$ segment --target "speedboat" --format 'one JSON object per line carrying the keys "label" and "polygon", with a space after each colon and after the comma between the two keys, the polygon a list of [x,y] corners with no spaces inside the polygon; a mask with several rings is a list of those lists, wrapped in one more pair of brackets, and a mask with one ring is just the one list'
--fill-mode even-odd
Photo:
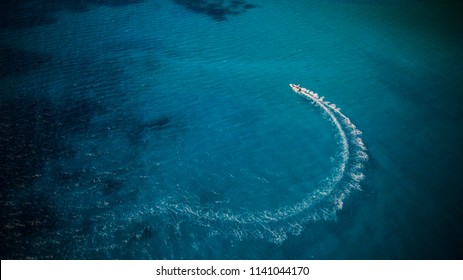
{"label": "speedboat", "polygon": [[302,87],[300,85],[290,84],[289,84],[293,91],[294,91],[299,94],[308,95],[309,95],[313,98],[319,99],[319,95],[312,91]]}
{"label": "speedboat", "polygon": [[300,85],[290,84],[289,84],[292,89],[297,93],[298,93],[302,90],[301,89]]}

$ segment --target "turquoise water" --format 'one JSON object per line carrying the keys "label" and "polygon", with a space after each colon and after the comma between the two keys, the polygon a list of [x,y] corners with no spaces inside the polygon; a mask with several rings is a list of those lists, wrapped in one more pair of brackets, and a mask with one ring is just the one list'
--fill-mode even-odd
{"label": "turquoise water", "polygon": [[[181,0],[91,1],[12,1],[6,5],[0,25],[1,151],[2,259],[424,259],[461,259],[462,233],[460,199],[463,193],[460,160],[462,153],[461,112],[463,85],[461,4],[450,1],[262,1],[185,1]],[[292,91],[288,83],[302,84],[343,109],[333,109],[319,99],[303,98]]]}

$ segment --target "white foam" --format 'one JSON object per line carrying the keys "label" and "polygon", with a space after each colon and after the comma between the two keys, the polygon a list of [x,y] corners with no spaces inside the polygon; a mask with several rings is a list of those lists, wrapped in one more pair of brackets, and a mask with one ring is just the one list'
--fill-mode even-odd
{"label": "white foam", "polygon": [[200,205],[193,205],[163,202],[157,207],[164,213],[173,213],[169,217],[187,216],[189,221],[206,227],[225,235],[230,235],[240,240],[252,237],[266,240],[276,243],[281,243],[291,234],[295,235],[299,234],[307,223],[322,220],[335,220],[337,211],[341,210],[344,205],[344,201],[352,190],[360,190],[360,182],[366,177],[362,172],[364,168],[364,164],[368,159],[367,150],[360,136],[361,132],[340,110],[335,104],[331,104],[317,94],[302,87],[297,93],[309,99],[313,105],[321,109],[322,114],[328,118],[335,128],[340,146],[338,157],[341,161],[333,169],[330,176],[315,191],[307,194],[297,203],[276,209],[270,209],[262,211],[235,211],[228,209],[213,209],[204,207]]}

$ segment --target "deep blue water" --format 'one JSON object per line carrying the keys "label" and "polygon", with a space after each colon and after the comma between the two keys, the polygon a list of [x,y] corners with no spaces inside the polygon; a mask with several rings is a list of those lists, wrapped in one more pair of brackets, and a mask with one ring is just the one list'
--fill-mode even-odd
{"label": "deep blue water", "polygon": [[[198,0],[111,0],[27,1],[6,1],[0,16],[0,99],[1,259],[462,259],[463,237],[463,183],[461,159],[463,155],[463,43],[462,4],[456,1],[334,0],[330,1]],[[299,83],[340,106],[341,112],[320,101],[310,101],[292,92],[288,83]]]}

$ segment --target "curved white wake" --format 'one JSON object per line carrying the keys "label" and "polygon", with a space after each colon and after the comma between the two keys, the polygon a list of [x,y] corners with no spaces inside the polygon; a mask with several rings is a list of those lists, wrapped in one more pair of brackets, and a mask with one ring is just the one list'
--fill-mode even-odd
{"label": "curved white wake", "polygon": [[210,232],[223,235],[230,234],[240,239],[250,237],[263,238],[276,243],[282,243],[287,237],[288,233],[299,234],[306,223],[311,221],[335,219],[337,210],[342,209],[344,199],[348,196],[352,189],[360,189],[360,183],[364,177],[363,171],[365,163],[368,159],[365,145],[360,137],[361,133],[341,111],[337,107],[308,89],[298,87],[295,92],[307,98],[327,116],[337,131],[337,136],[340,147],[338,156],[340,162],[332,171],[330,177],[326,179],[324,183],[297,203],[292,205],[271,210],[237,212],[230,209],[213,209],[198,205],[180,204],[174,204],[166,201],[158,206],[159,210],[177,219],[183,220],[187,217],[194,223],[212,228]]}

